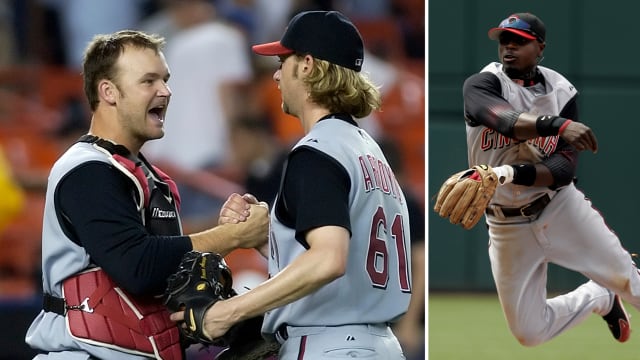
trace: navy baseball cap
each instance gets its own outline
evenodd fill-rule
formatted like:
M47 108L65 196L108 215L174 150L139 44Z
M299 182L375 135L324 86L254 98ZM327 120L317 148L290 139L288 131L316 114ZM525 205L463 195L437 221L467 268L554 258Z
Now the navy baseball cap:
M309 11L299 13L291 19L280 41L256 45L252 46L252 50L259 55L274 56L297 53L302 54L309 54L315 57L358 72L361 71L364 54L364 47L362 37L353 23L341 13L336 11Z
M515 13L503 20L498 27L491 28L488 32L489 39L497 40L503 31L508 31L531 40L537 40L540 42L545 42L546 30L544 23L536 16L530 13Z

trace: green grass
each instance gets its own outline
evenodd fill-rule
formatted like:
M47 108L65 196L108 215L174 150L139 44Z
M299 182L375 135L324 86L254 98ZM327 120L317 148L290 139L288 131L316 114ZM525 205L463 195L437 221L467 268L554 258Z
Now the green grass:
M428 308L428 360L578 360L636 360L640 359L640 330L631 334L631 338L625 343L621 344L613 339L603 319L595 314L582 323L548 342L532 348L525 347L519 344L509 331L505 321L496 294L430 294ZM634 326L634 319L639 320L636 326L640 329L640 316L634 307L624 304L631 317L632 330Z

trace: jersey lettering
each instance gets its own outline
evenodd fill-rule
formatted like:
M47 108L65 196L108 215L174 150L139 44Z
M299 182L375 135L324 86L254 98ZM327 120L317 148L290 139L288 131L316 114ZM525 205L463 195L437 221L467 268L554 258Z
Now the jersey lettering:
M374 185L371 174L369 171L369 169L366 165L365 161L363 157L359 157L359 162L361 167L365 188L367 192L374 188L375 185Z
M533 139L527 141L536 148L539 149L542 154L548 155L555 151L559 140L559 136L552 136L548 137L540 137Z
M381 176L376 165L377 165L375 157L371 156L372 155L367 155L367 158L369 162L371 169L373 173L373 177L375 185L375 189L379 189L381 180L380 179Z
M373 217L370 235L369 249L367 259L366 268L373 286L379 288L386 288L388 281L388 254L386 240L386 220L384 214L384 209L379 206Z
M494 150L510 146L513 140L501 134L494 130L489 128L485 128L481 135L481 140L480 145L482 151Z
M389 165L371 155L367 155L365 160L362 155L358 159L361 168L364 187L365 191L369 192L373 190L380 190L385 194L389 195L398 200L401 205L403 202L402 196L400 196L400 187L392 170Z
M177 218L177 212L173 210L164 210L157 207L152 208L152 218L167 219L173 219Z
M410 293L411 291L409 262L407 251L405 244L405 233L402 215L396 213L389 229L387 226L387 221L383 207L378 207L372 218L372 222L369 241L369 246L367 254L366 269L373 287L376 288L386 289L388 284L389 274L389 252L387 240L390 240L388 231L391 231L390 236L394 240L391 244L395 247L397 269L400 291Z
M490 128L486 128L482 131L480 145L482 151L487 151L505 148L513 144L519 143L512 139L505 136ZM539 150L540 153L544 155L548 155L555 151L559 138L558 136L552 136L548 137L541 137L530 139L526 141L528 144Z

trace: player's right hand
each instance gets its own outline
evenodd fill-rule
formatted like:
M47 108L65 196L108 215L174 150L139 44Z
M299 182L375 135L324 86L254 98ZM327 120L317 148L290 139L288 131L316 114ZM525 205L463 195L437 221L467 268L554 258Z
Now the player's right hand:
M257 204L250 204L249 214L244 221L236 223L229 223L220 226L229 226L234 235L233 236L238 242L235 247L242 248L258 248L267 243L269 231L269 210L267 204L262 202Z
M574 121L571 121L561 133L560 137L579 151L589 150L596 154L598 146L595 135L589 127L582 123Z
M261 204L254 195L248 193L241 196L241 195L233 192L225 202L221 208L218 223L220 225L228 223L236 224L236 223L245 221L249 215L250 205L253 204Z

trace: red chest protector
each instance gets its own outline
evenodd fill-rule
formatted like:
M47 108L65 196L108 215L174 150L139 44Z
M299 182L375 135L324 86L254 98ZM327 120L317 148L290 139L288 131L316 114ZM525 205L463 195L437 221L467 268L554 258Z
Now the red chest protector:
M169 313L160 298L132 296L117 286L101 268L92 268L64 280L62 291L67 328L71 335L78 340L95 345L111 348L128 353L160 359L183 359L179 330L174 322L169 319ZM85 135L79 141L91 143L99 150L107 153L112 164L130 178L136 186L137 191L138 207L146 227L150 233L161 235L181 235L182 231L178 215L179 204L180 200L176 184L164 173L151 165L142 157L138 159L132 157L126 148L111 143L93 136Z
M183 359L183 351L180 344L180 335L176 324L170 320L168 311L160 300L153 297L144 298L131 296L115 285L106 273L101 268L93 268L64 281L62 294L67 306L66 321L67 329L75 339L95 345L106 347L132 354L166 360Z

